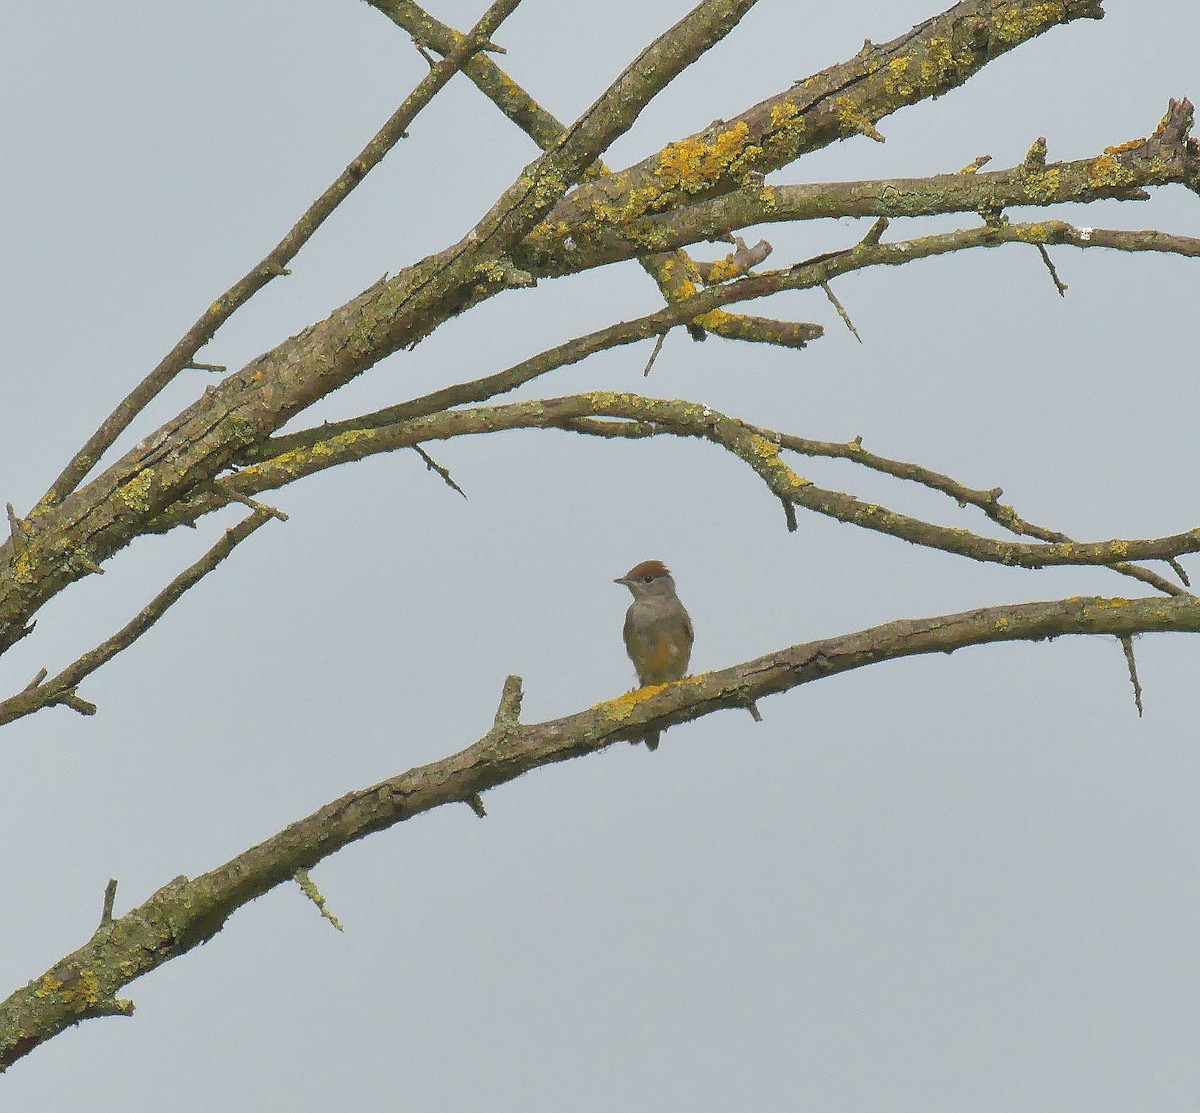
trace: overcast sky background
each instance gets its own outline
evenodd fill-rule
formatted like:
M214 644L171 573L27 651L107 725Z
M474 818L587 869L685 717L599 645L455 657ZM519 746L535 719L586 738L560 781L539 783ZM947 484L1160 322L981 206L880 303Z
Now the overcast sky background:
M530 775L487 795L488 819L446 808L354 845L313 872L346 931L340 936L291 885L238 912L214 941L127 988L136 1017L87 1022L33 1053L0 1080L6 1109L357 1110L1186 1110L1200 1096L1198 641L1157 635L1136 643L1147 712L1137 719L1120 648L1111 638L1000 646L874 667L762 701L763 724L731 711L669 731L656 755L627 745ZM50 709L3 732L0 984L19 987L92 934L108 877L119 877L118 914L179 873L200 874L338 795L464 747L488 729L505 674L524 676L526 722L567 714L619 693L633 681L619 635L628 593L610 580L648 556L670 564L696 627L695 671L889 620L1076 593L1144 594L1114 573L987 568L806 515L789 535L777 500L736 460L698 442L594 443L565 433L527 432L434 446L470 498L463 502L407 452L332 471L277 494L291 521L267 525L140 642L84 685L97 717ZM405 35L364 3L8 5L3 18L0 496L26 511L85 437L221 290L262 256L427 71ZM801 354L671 334L648 382L641 375L650 345L610 353L532 384L522 398L607 388L689 398L803 436L848 440L1005 492L1023 515L1083 539L1170 534L1200 522L1195 480L1196 261L1054 249L1069 295L1061 300L1032 248L1009 247L854 275L835 285L865 340L856 344L819 291L783 296L756 311L822 322L828 335ZM884 146L857 137L771 176L789 182L950 172L986 152L1007 168L1044 134L1052 159L1084 157L1152 130L1173 95L1200 98L1200 8L1191 0L1110 0L1108 18L1063 27L988 66L963 89L883 120ZM461 236L536 152L465 79L458 77L294 262L199 357L237 367L381 277ZM620 167L938 12L939 0L819 4L764 0L734 34L661 95L607 158ZM653 283L633 264L496 298L383 363L303 419L344 416L498 369L563 339L660 305ZM501 29L502 67L561 119L574 118L688 3L527 3ZM0 662L0 692L19 690L41 665L56 670L117 628L239 515L139 543L43 609L36 632ZM948 524L981 529L981 515L847 467L796 460L801 474ZM1146 202L1058 212L1081 223L1200 233L1200 201L1177 188ZM860 239L868 224L846 221L765 230L779 266ZM180 377L129 434L139 440L207 385L200 373ZM433 11L465 29L484 3L443 0ZM974 223L970 217L892 226L891 237Z

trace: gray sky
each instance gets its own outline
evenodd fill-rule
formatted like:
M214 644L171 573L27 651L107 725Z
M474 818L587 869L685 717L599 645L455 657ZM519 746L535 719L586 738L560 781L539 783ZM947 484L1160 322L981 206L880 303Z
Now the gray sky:
M886 664L763 701L764 724L734 711L669 731L656 755L627 746L532 774L487 796L488 819L448 808L352 846L313 874L347 931L339 936L292 886L244 908L211 943L130 986L136 1017L89 1022L30 1055L0 1081L13 1110L508 1110L1185 1110L1199 1094L1197 641L1161 635L1137 643L1147 714L1138 721L1116 641L1069 639ZM534 432L445 444L434 452L471 496L464 503L405 452L322 475L277 495L292 520L264 528L135 647L85 684L96 718L51 709L5 729L0 981L15 988L88 939L112 875L121 913L177 874L200 874L339 794L464 747L487 730L506 673L524 676L528 722L565 714L617 694L633 681L619 635L627 594L610 579L647 556L670 564L698 632L692 668L705 671L817 636L992 603L1139 588L1109 573L988 569L806 515L789 536L778 503L740 463L701 443L593 443L563 433ZM22 5L3 14L4 155L1 498L25 510L95 425L220 291L264 253L426 70L405 36L364 3ZM534 383L525 398L603 387L688 398L805 436L851 439L984 487L1000 485L1025 516L1083 538L1169 534L1200 522L1194 483L1195 261L1055 250L1069 296L1059 299L1034 251L1012 247L851 276L836 286L866 342L858 346L819 292L783 296L762 311L823 322L829 333L802 354L671 335L648 383L640 376L649 346L615 352ZM773 175L782 182L946 172L985 152L1009 167L1043 134L1053 159L1082 157L1152 130L1173 95L1200 99L1200 9L1189 0L1110 0L1108 19L1062 28L990 65L963 89L882 121L886 145L856 138ZM237 315L200 357L236 367L374 281L462 235L535 151L464 79L456 79L279 280ZM820 5L764 0L736 33L658 99L609 157L621 166L941 10L937 0ZM650 280L632 264L495 299L377 367L303 420L346 415L494 370L562 339L659 305ZM500 31L505 68L560 118L574 117L687 3L527 4ZM37 630L0 663L4 695L110 634L233 519L136 545L43 609ZM1139 206L1110 203L1063 214L1086 224L1200 232L1197 198L1175 189ZM979 519L900 485L801 460L802 474L949 524L979 527ZM766 231L779 265L861 238L867 225L849 221ZM200 375L178 380L130 434L137 440L203 389ZM434 12L465 28L484 5L446 0Z

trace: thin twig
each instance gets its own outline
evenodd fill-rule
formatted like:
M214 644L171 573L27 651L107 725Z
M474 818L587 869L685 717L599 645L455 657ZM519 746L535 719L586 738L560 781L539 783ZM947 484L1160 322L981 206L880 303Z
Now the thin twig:
M664 331L657 336L652 352L644 368L643 377L648 377L652 368L658 357L662 349L667 333Z
M55 694L46 702L50 704L60 704L68 707L86 717L94 716L97 712L97 705L90 701L84 699L78 695L73 687Z
M956 172L959 175L972 175L976 173L985 165L992 160L992 155L985 154L976 157L976 158Z
M6 505L7 516L10 528L10 532L15 552L20 553L26 544L26 532L29 528L28 524L16 514L13 504L9 501Z
M1133 640L1131 635L1119 637L1127 664L1130 680L1133 687L1135 707L1140 718L1143 714L1142 690L1138 676L1133 648Z
M833 292L828 282L821 282L821 287L830 301L849 330L858 342L862 345L862 339L846 310Z
M225 491L230 500L246 506L258 513L265 514L282 522L288 522L289 515L275 507L234 491ZM218 482L218 487L222 486Z
M329 921L337 931L344 932L343 926L337 916L332 913L328 906L325 898L311 878L308 869L299 869L292 875L303 893L315 904L321 915Z
M1035 245L1044 263L1050 274L1057 290L1061 297L1065 297L1068 286L1061 281L1055 266L1050 257L1045 245L1039 243Z
M464 499L468 497L466 493L456 482L446 468L440 465L419 445L414 445L414 449L425 463L427 470L437 473L449 487L460 494Z

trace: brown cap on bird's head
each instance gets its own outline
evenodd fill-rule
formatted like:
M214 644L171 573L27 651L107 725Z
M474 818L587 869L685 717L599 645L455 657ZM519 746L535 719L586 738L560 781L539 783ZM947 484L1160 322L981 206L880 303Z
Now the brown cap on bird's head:
M626 584L631 581L649 582L655 579L670 576L670 572L664 564L658 560L650 559L637 564L622 577L616 578L613 582Z

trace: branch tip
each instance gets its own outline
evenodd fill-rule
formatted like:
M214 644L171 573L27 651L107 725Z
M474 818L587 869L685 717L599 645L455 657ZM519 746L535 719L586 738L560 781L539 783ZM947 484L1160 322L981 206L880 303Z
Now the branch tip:
M984 154L976 157L974 160L957 171L957 175L972 175L992 160L992 156L988 154Z
M1043 262L1048 270L1060 297L1065 297L1068 286L1062 282L1054 265L1044 244L1040 243L1036 245Z
M643 370L643 378L648 376L663 347L667 333L663 330L657 337L651 354Z
M113 917L113 911L118 884L118 880L114 878L109 880L105 889L100 927L103 927L112 921Z
M268 504L263 503L250 497L230 490L222 485L220 489L230 500L246 506L254 511L256 516L260 517L264 522L268 517L284 522L289 521L289 516L284 512ZM245 523L226 531L227 536L244 527Z
M79 696L74 688L56 694L49 702L66 706L86 717L95 715L98 710L97 705Z
M130 1017L135 1013L135 1005L133 1001L128 999L119 999L115 997L89 1004L81 1013L81 1019L91 1019L112 1016L119 1016Z
M73 563L77 564L90 574L103 575L105 570L88 556L82 549L76 549L72 558Z
M467 797L465 801L469 806L477 817L486 819L487 813L480 793L473 793Z
M26 540L26 536L31 527L29 522L19 517L16 513L12 502L7 502L6 509L14 550L19 553L24 547Z
M494 727L511 729L517 727L523 698L522 679L519 675L511 674L506 678L497 710L494 719Z
M848 329L858 342L862 344L862 339L850 317L840 301L834 293L827 281L822 281L820 284L828 299L835 308Z
M1022 163L1022 172L1026 174L1040 173L1045 170L1048 150L1046 137L1038 137L1030 147Z

